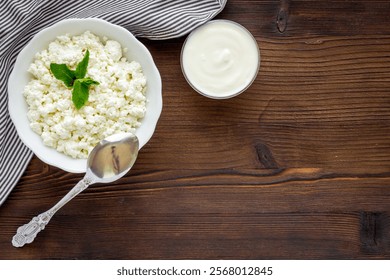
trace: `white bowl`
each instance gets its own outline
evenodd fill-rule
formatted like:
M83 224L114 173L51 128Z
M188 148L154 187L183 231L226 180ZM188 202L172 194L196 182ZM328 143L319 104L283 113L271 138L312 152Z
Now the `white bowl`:
M59 152L54 149L44 145L41 137L32 130L27 115L28 107L23 95L23 91L26 84L31 80L32 76L27 70L34 59L35 54L47 48L50 42L54 41L57 36L67 34L74 35L78 35L88 30L101 37L105 36L110 39L118 41L123 47L128 49L127 53L123 54L130 60L134 60L139 62L147 79L147 89L146 96L148 100L145 117L141 121L141 126L136 130L136 134L139 139L139 144L140 150L149 140L153 134L162 110L162 89L161 78L158 70L148 49L139 41L126 29L103 20L94 18L86 19L67 19L59 22L37 33L33 38L23 49L18 56L8 82L8 92L9 98L8 105L10 116L15 126L19 136L26 146L30 148L36 156L46 163L57 167L68 172L77 173L83 173L86 171L87 159L74 159Z
M250 32L245 27L234 21L222 19L212 20L198 27L190 33L183 44L180 59L182 72L189 85L196 91L202 95L214 99L225 99L237 96L249 88L256 78L258 74L260 66L260 51L256 40Z

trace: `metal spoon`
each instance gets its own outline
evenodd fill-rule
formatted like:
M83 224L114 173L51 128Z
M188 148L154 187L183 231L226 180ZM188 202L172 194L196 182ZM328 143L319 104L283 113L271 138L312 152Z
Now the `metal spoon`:
M138 139L134 134L127 133L116 134L106 138L98 143L91 152L87 161L87 170L84 178L75 185L59 202L46 212L42 213L35 217L28 223L18 228L16 234L11 241L14 247L21 247L33 241L39 232L43 230L55 213L63 206L78 194L84 190L90 185L96 183L107 183L115 181L125 175L132 167L138 155L139 144Z

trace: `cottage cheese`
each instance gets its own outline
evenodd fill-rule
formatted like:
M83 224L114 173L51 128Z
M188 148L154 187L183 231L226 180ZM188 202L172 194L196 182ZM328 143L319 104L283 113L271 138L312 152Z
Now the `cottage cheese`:
M44 144L74 158L87 158L89 153L100 140L112 134L123 132L135 132L146 112L146 79L138 62L127 60L122 54L124 50L118 42L99 37L88 31L78 36L63 35L58 37L54 42L50 43L48 49L36 54L35 61L30 65L29 72L34 76L24 89L24 94L28 107L28 117L32 130L42 137ZM75 69L77 64L82 60L87 48L90 53L89 63L86 76L98 81L99 85L90 87L88 101L81 109L77 110L71 101L72 89L67 88L62 81L57 80L50 71L50 63L66 64L70 69Z

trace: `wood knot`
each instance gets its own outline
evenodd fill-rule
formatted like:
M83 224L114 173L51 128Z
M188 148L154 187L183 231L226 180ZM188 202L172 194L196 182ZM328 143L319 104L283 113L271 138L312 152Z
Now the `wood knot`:
M383 232L383 227L385 216L383 213L369 212L362 212L360 215L360 239L361 251L364 253L373 254L380 253L381 249L381 243Z
M290 0L281 0L281 4L277 15L277 21L276 19L277 29L278 29L280 33L284 33L287 27L288 20L289 14L289 4Z
M259 161L264 168L271 169L277 169L278 167L277 163L274 158L271 151L268 147L268 146L262 143L257 143L255 146L256 153Z

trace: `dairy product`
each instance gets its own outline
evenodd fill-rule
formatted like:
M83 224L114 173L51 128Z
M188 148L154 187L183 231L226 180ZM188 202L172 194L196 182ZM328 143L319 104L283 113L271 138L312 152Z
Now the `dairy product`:
M128 132L135 132L146 112L146 78L143 74L141 65L137 62L127 60L123 55L123 49L119 42L99 37L87 31L82 34L75 36L66 35L58 36L56 40L49 44L48 49L36 54L34 62L30 66L29 71L34 78L26 85L24 92L25 99L28 105L28 117L32 130L41 136L44 144L74 158L87 158L89 153L99 141L115 133ZM99 86L90 86L88 102L78 111L72 103L72 89L67 88L62 81L56 79L50 71L50 63L65 64L71 69L75 69L77 64L81 61L87 48L90 53L87 76L99 82Z
M184 75L192 87L199 92L209 97L220 98L225 98L233 96L245 90L252 82L257 74L260 62L258 46L252 35L242 26L234 22L226 20L214 20L202 26L191 33L187 39L182 50L181 62Z

